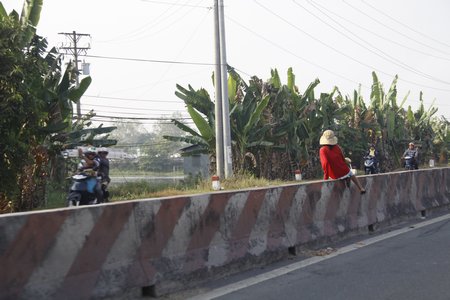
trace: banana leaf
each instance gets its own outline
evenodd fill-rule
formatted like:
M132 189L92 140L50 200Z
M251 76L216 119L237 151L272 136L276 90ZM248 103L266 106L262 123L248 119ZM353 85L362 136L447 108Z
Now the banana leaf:
M20 21L21 26L24 28L25 34L24 43L27 44L31 41L36 32L36 28L39 22L41 10L42 10L43 0L26 0L24 3L21 14Z
M257 105L257 106L250 118L248 122L245 126L243 130L244 134L247 135L249 131L253 129L254 125L259 121L261 114L265 108L268 104L270 99L270 95L266 95Z
M238 85L237 81L231 76L229 76L228 79L228 95L230 104L235 102L237 93Z
M170 120L173 122L175 126L176 126L182 130L189 133L194 136L199 136L201 135L188 126L179 121L175 119Z
M187 110L195 124L201 135L206 141L209 141L214 138L215 134L213 129L212 129L207 121L190 105L187 105Z
M92 81L92 79L89 75L88 77L83 78L80 82L79 86L76 88L70 90L68 97L73 101L78 102L83 95L85 93Z
M4 8L3 4L0 1L0 20L3 20L6 16L7 18L7 13L5 9Z
M290 67L288 68L287 81L287 86L291 91L291 92L295 93L295 76L293 72L292 67Z

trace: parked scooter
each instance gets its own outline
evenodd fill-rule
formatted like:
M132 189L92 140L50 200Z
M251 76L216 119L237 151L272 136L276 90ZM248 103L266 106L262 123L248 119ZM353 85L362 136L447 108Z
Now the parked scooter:
M75 206L86 205L97 204L97 201L95 193L95 188L98 182L98 179L94 171L90 170L85 170L84 172L72 176L73 183L70 189L67 199L68 206Z
M365 174L377 174L378 172L377 162L376 161L375 156L369 155L368 155L364 157L364 160Z

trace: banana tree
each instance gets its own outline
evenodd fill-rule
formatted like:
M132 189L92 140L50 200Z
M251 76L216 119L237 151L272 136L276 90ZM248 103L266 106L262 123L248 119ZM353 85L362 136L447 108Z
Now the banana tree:
M302 95L298 91L295 81L295 76L290 67L287 73L287 85L282 85L277 72L272 72L272 79L269 81L274 84L273 89L277 92L272 95L271 101L269 105L272 119L273 128L271 132L276 145L272 148L280 155L278 162L278 167L281 177L287 179L291 178L294 170L300 168L304 169L308 165L311 136L312 133L310 129L308 116L311 110L315 110L316 106L314 98L314 88L321 82L317 79L310 84Z
M208 92L204 89L195 90L189 85L187 89L177 84L176 86L178 90L174 93L185 102L189 114L195 125L197 130L193 129L180 121L176 119L171 119L171 122L180 129L187 133L187 135L179 136L174 136L164 135L163 138L173 141L179 141L198 146L198 147L184 153L184 155L191 155L199 153L205 154L209 154L211 160L215 155L215 123L214 104L211 100Z
M387 94L384 92L382 83L378 79L377 75L374 71L372 74L373 80L371 95L371 103L369 108L372 112L374 117L378 124L379 131L377 133L381 148L382 164L385 169L390 170L400 165L400 155L404 148L405 143L408 139L408 135L404 126L405 122L403 105L406 101L409 95L409 91L405 96L399 106L397 103L397 91L396 87L399 76L395 76L391 84Z
M30 43L34 36L36 32L36 28L39 22L41 10L42 10L43 0L26 0L23 5L20 17L17 12L13 10L9 15L4 8L3 4L0 1L0 20L4 22L7 17L11 19L18 23L22 31L22 33L18 41L20 47L26 47Z
M247 85L235 72L233 76L229 76L228 81L229 88L233 88L229 94L232 98L229 99L230 107L230 120L232 143L235 172L242 173L245 169L245 164L246 158L250 158L253 167L255 167L256 161L255 151L257 148L271 145L272 144L264 139L264 132L269 128L263 124L259 124L262 115L270 99L270 95L266 94L262 91L259 79L255 77L250 81L250 85ZM242 98L240 95L244 95Z
M245 158L252 154L248 150L255 147L262 146L267 142L261 140L262 134L257 129L257 124L264 109L269 99L259 97L261 90L254 85L248 85L242 80L238 74L229 68L230 75L228 79L230 111L230 121L233 157L233 166L237 172L242 172L244 164ZM196 130L192 129L176 119L171 120L176 126L186 132L187 136L164 136L164 138L174 141L181 141L199 146L191 151L185 153L185 155L190 155L196 153L209 153L211 160L215 155L215 106L206 90L202 89L194 90L190 85L187 89L177 84L176 95L185 102L189 114L195 125Z
M447 164L449 155L450 145L450 122L445 117L441 116L440 118L435 118L432 120L433 132L435 133L433 142L435 151L433 154L438 157L438 162L442 164Z
M30 209L40 205L45 193L46 177L49 157L64 146L64 138L71 129L71 113L72 102L78 101L89 85L91 81L90 77L83 79L79 86L75 85L75 73L70 64L63 74L61 70L61 61L58 57L55 49L47 50L47 41L35 34L43 1L26 0L20 18L14 10L8 15L0 3L0 53L2 53L2 65L0 69L0 77L9 79L0 81L0 89L5 92L1 94L0 109L0 137L1 142L0 149L3 154L0 160L1 178L10 178L9 182L3 179L0 185L0 200L11 199L14 203L15 209L22 210Z
M423 94L421 91L420 93L419 99L420 103L418 110L414 114L409 106L406 115L406 127L408 131L408 135L412 138L411 139L419 142L421 147L422 159L424 159L423 155L432 155L435 151L433 142L435 138L435 132L433 129L433 117L439 109L435 107L433 102L427 110L425 109L423 101Z

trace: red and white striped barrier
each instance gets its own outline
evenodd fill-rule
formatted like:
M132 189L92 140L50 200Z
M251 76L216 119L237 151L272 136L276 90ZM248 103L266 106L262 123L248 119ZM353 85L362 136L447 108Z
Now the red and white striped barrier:
M447 206L450 202L450 168L432 169L360 177L368 192L361 196L353 184L349 190L342 181L323 181L241 191L232 191L182 197L139 200L93 206L4 215L0 216L0 299L79 299L117 297L130 293L140 293L142 289L158 294L174 291L204 280L288 256L288 250L312 242L334 239L376 223L389 222L404 216L413 216L426 209Z

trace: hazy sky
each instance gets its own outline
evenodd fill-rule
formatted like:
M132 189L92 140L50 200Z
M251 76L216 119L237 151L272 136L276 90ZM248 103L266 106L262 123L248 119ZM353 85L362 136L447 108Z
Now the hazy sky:
M351 95L360 83L366 104L368 104L372 79L371 72L375 71L387 91L396 73L399 77L398 100L410 93L405 108L410 104L416 110L419 102L419 92L423 90L426 109L434 101L439 110L438 114L450 118L450 7L449 0L338 0L291 0L225 0L227 61L247 80L253 74L264 80L269 79L271 69L277 68L283 83L287 83L286 74L288 67L293 68L300 91L304 91L311 81L319 78L321 82L315 93L328 92L337 85L342 93ZM176 83L186 87L190 84L196 89L203 87L214 97L214 91L211 76L214 69L213 0L130 0L126 1L108 0L45 0L37 33L47 38L51 46L58 46L66 40L59 32L73 32L90 34L91 38L83 38L78 42L82 46L89 42L91 48L82 60L90 64L92 83L82 101L82 112L93 108L99 116L116 116L136 118L153 118L168 117L177 111L187 117L183 103L175 95ZM0 0L8 12L14 9L21 13L23 0ZM97 117L108 125L110 119ZM143 124L153 124L153 120L143 120Z

